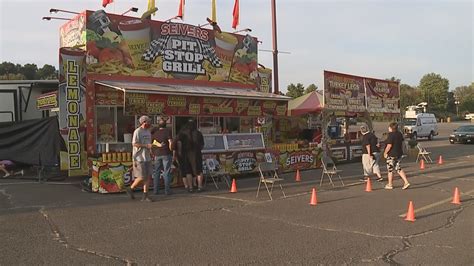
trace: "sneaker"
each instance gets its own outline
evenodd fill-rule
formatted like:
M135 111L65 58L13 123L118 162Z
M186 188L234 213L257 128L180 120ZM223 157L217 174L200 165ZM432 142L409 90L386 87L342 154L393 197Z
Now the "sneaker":
M383 177L380 177L376 179L376 181L381 182L383 181Z
M127 187L125 190L128 195L132 200L135 199L134 194L130 187Z
M202 188L198 188L197 191L199 193L204 191L204 189Z
M368 179L368 177L362 177L364 178L359 178L359 181L364 182L366 182Z
M11 175L12 174L8 173L4 175L4 178L11 176Z
M153 202L153 200L149 197L147 193L144 193L142 198L141 201L144 202Z
M393 189L393 185L386 184L388 185L385 185L384 189L390 190Z
M410 183L408 183L404 184L405 185L401 188L404 190L407 189L410 185Z

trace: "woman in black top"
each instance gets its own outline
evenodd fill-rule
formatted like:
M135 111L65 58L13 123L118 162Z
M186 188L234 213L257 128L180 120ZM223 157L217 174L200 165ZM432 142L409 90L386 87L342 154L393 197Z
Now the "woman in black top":
M389 133L385 141L386 147L385 146L384 156L387 160L388 182L384 189L393 189L393 171L395 170L400 176L404 182L402 189L407 189L410 185L407 179L405 172L402 170L400 162L403 154L403 149L404 141L402 133L398 131L398 125L395 121L389 124Z
M202 150L204 146L204 141L202 133L198 130L196 125L194 121L190 120L183 128L178 135L176 143L180 146L177 150L178 156L177 156L179 164L180 172L186 187L192 192L192 177L196 177L198 185L198 192L202 191L203 180L202 169Z

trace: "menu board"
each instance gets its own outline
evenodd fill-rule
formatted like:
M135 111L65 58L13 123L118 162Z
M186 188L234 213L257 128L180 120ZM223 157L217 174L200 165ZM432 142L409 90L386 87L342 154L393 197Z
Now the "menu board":
M260 133L248 133L244 134L229 134L225 135L227 143L227 149L230 150L245 150L264 149L265 147L263 137L264 136Z
M399 102L400 97L399 92L399 83L395 81L378 80L376 79L366 78L365 81L367 96L367 107L369 112L374 113L391 113L398 114L400 113Z
M361 77L353 76L334 72L324 71L324 105L326 109L333 110L338 110L352 112L361 112L365 111L365 98L364 79Z
M226 148L224 140L224 135L220 134L204 134L204 147L202 151L205 152L214 152L225 151Z

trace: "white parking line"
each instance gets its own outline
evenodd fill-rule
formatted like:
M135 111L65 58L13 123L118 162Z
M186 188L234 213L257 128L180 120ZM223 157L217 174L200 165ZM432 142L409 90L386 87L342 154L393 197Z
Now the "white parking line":
M452 201L452 197L446 199L427 205L422 207L414 210L415 214L416 213L427 210L428 209L433 208L437 206L441 205L448 202ZM465 192L461 192L461 195L471 195L474 191L474 190L472 190ZM402 213L404 214L400 214L399 217L405 217L406 215L406 213Z

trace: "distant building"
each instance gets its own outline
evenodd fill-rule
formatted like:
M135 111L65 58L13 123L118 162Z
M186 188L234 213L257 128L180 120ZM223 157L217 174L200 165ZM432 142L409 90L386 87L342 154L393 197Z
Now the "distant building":
M37 109L37 98L41 95L45 93L58 91L58 80L0 80L0 122L19 121L40 118L56 115L57 114L49 109Z

